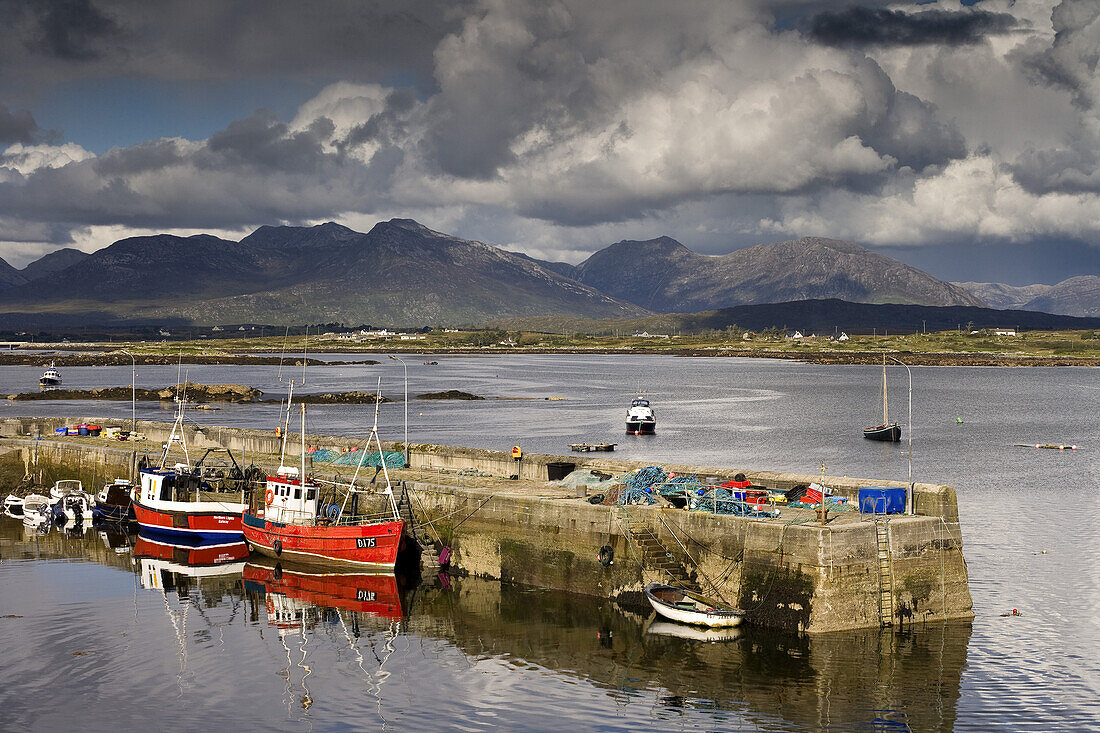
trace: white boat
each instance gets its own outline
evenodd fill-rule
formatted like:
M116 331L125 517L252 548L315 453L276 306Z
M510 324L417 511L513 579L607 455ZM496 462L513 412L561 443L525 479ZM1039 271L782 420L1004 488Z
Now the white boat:
M743 612L728 605L693 592L654 581L645 587L645 595L656 612L667 619L687 624L716 628L738 626L743 621Z
M61 375L52 362L51 361L50 367L46 369L40 378L39 382L41 387L47 387L60 386L62 383Z
M66 521L81 522L86 519L90 520L92 516L93 497L83 490L82 483L78 480L58 480L50 491L50 495L55 501L56 510L63 514Z
M635 435L654 434L656 425L655 414L648 400L640 397L633 399L627 413L626 424L626 433Z
M43 525L49 526L52 514L52 502L50 497L38 494L32 494L23 498L23 522L26 527L39 527Z
M4 515L14 518L22 518L23 514L23 509L24 499L14 494L9 494L5 499L3 503L3 511Z

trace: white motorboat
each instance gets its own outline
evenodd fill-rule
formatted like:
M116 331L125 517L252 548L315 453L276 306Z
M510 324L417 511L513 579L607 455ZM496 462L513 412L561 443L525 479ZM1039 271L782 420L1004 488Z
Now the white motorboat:
M740 625L744 616L743 612L728 605L694 592L657 582L647 584L644 590L647 599L658 614L670 620L687 624L714 627L732 627Z
M14 494L9 494L5 499L3 503L3 511L4 515L14 518L22 518L23 514L23 509L24 499Z
M654 434L656 423L654 411L648 400L640 397L632 400L627 412L626 425L626 432L633 435Z
M50 491L50 496L54 499L57 511L64 515L65 521L81 521L92 518L93 497L83 490L82 483L78 480L58 480Z
M43 525L49 526L52 514L52 501L49 497L38 494L32 494L23 498L23 524L27 527L39 527Z
M52 362L50 365L45 371L40 378L39 382L41 387L49 387L60 386L62 383L61 375Z

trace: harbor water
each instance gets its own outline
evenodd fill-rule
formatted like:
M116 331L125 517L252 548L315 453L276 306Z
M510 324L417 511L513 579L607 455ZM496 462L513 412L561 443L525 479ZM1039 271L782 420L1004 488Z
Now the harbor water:
M281 730L901 730L1100 730L1100 430L1100 380L1093 368L912 367L912 415L908 373L898 365L889 368L890 418L904 427L901 444L866 442L861 429L882 421L881 368L742 359L647 356L402 356L408 367L408 433L411 441L565 455L569 442L616 443L615 458L816 474L907 480L951 484L957 491L975 614L973 622L799 637L750 628L719 638L653 622L646 610L469 578L300 578L232 558L225 564L189 568L186 551L139 545L136 538L77 531L33 535L14 519L0 519L0 633L3 639L0 730L112 730L149 727L195 730L218 726ZM405 429L403 365L382 356L380 364L312 368L306 374L305 392L369 390L382 378L382 439L402 440ZM208 384L243 383L275 396L286 391L287 370L276 367L184 366L186 380ZM99 415L123 425L132 416L129 402L1 402L0 415ZM374 413L365 406L311 406L311 432L365 437ZM279 404L233 405L188 413L195 423L275 429ZM131 385L128 367L63 368L66 389ZM656 436L625 436L626 406L640 394L657 410ZM2 367L0 394L28 391L36 387L39 367ZM177 367L138 366L137 387L158 388L176 383ZM485 397L476 401L418 400L415 395L454 389ZM137 403L137 419L170 419L171 404ZM1045 443L1077 444L1077 450L1035 449Z

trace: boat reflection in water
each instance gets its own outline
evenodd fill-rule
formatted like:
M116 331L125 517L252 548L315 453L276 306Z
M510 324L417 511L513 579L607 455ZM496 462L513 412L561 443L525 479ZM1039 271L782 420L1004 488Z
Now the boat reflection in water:
M141 560L143 585L148 588L164 588L156 583L146 584L146 567L153 573L169 572L191 577L227 575L241 572L250 551L242 538L231 542L217 541L187 540L190 538L170 537L143 530L137 536L134 551L135 557Z
M264 597L269 625L280 628L311 627L327 616L326 610L351 611L386 620L399 621L405 616L396 576L392 573L328 573L312 568L281 564L263 558L252 560L244 566L243 575L247 594Z

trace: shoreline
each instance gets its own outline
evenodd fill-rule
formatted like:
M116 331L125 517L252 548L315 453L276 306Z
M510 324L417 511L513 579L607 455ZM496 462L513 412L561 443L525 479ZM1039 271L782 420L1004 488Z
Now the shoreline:
M430 356L566 355L637 355L774 359L826 365L880 365L884 354L900 359L910 366L1091 367L1100 366L1100 356L1094 357L1012 354L989 352L919 352L899 350L859 351L820 351L806 353L761 349L690 348L685 347L665 348L504 348L488 350L480 348L437 350L361 347L352 349L314 348L311 353L340 354L405 354L411 356ZM199 364L204 365L277 365L302 366L302 358L268 356L269 350L243 350L241 354L195 355L135 355L137 365ZM107 353L81 353L69 355L0 353L0 366L47 366L51 363L60 368L79 366L124 366L130 358L115 351ZM374 359L326 361L307 357L305 366L379 365L381 361Z

